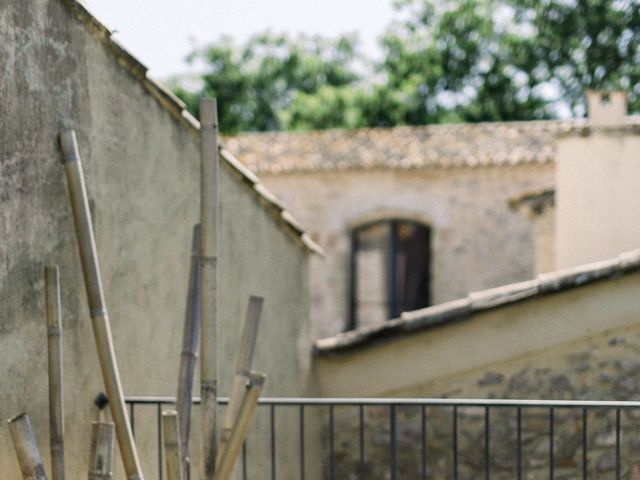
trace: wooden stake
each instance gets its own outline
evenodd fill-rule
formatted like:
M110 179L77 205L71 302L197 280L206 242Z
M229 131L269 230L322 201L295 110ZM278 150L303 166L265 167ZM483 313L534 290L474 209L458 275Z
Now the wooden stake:
M200 103L201 129L201 222L202 235L201 242L201 325L201 396L202 430L201 480L212 480L214 476L217 438L216 431L217 403L217 273L219 205L218 200L219 180L218 124L216 103L215 99L203 98Z
M47 478L28 415L25 412L8 421L10 431L24 480L47 480Z
M75 132L71 130L60 133L60 140L75 226L81 262L99 360L112 417L114 421L119 448L127 478L131 480L142 480L143 477L127 413L114 350L109 319L104 296L94 235L85 182Z
M249 300L246 317L237 358L235 372L229 397L229 402L225 412L219 446L219 457L226 447L239 411L241 402L250 379L250 371L254 353L258 328L264 298L256 296L251 296Z
M112 478L113 464L114 434L114 424L111 422L101 422L92 422L92 431L91 446L89 462L89 472L88 476L89 480L108 480Z
M162 412L162 420L163 442L166 466L166 480L183 480L183 468L181 460L181 442L178 421L178 413L174 410L167 410Z
M200 337L200 264L199 260L200 250L200 226L196 225L193 230L192 251L185 319L184 324L181 358L176 401L176 408L179 425L181 445L181 450L180 454L183 471L183 477L187 478L190 460L189 455L189 443L194 374Z
M257 372L251 372L250 376L250 380L245 390L234 426L225 449L216 460L217 467L216 468L215 480L229 480L236 462L249 429L265 379L265 375Z
M58 265L44 268L45 285L45 300L47 324L48 346L49 411L50 423L50 443L52 474L52 480L64 480L64 453L63 434L64 430L63 421L64 417L63 408L63 392L62 337L61 310Z

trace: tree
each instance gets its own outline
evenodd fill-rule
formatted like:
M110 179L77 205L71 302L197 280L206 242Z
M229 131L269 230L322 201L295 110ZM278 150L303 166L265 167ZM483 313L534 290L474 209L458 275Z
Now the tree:
M640 112L640 0L509 0L508 5L514 9L516 21L521 25L530 26L533 34L528 38L520 55L528 58L533 67L532 72L536 83L551 82L558 89L560 97L577 113L584 109L584 89L599 89L603 90L622 89L629 92L629 107L632 112Z
M578 116L585 112L584 89L623 89L629 92L630 112L640 112L640 0L395 0L399 19L392 23L381 40L384 58L371 70L357 64L356 40L348 35L334 39L304 36L293 39L283 35L260 34L239 47L227 37L192 55L192 61L202 61L208 69L202 77L202 90L196 93L178 88L177 92L195 112L197 97L202 94L213 95L219 99L221 125L227 133L248 130L313 129L340 127L418 125L430 123L526 120L550 118L566 112Z
M575 116L584 111L584 90L589 88L602 89L621 88L630 91L630 105L632 112L640 109L640 17L638 0L405 0L396 3L406 20L393 26L384 38L385 58L380 68L387 76L390 88L409 91L413 107L407 110L404 120L408 123L438 122L445 118L469 121L537 119L557 115L558 107L567 106Z
M303 113L302 107L310 102L314 103L313 110L308 111L325 126L340 126L343 120L333 120L315 111L314 94L326 100L333 95L332 102L339 100L334 93L360 79L355 71L356 39L350 36L342 36L333 40L315 36L301 35L292 40L286 36L264 33L253 37L239 47L231 39L225 38L202 50L197 51L190 56L190 62L202 61L208 70L201 76L202 88L195 94L178 85L175 90L193 112L197 112L197 98L202 95L215 96L218 100L219 115L221 128L227 133L250 130L277 130L283 128L298 128L309 123ZM314 122L309 125L317 128Z

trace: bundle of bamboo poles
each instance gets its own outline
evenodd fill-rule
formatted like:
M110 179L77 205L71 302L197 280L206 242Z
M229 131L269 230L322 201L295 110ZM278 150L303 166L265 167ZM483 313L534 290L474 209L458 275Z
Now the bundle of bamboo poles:
M250 425L265 378L264 374L250 371L263 299L255 296L250 297L228 404L222 424L220 439L217 432L217 280L219 205L219 158L217 109L215 99L204 98L201 102L201 152L200 225L194 226L189 281L175 410L163 411L162 424L168 480L182 480L190 477L191 458L189 452L190 423L195 365L200 346L202 416L200 474L201 480L227 480L231 475ZM60 142L83 274L98 356L113 423L101 420L92 424L92 438L88 476L90 480L106 480L112 477L114 431L128 480L144 480L125 404L113 343L101 276L85 180L75 131L69 130L61 133ZM62 330L58 266L45 268L46 314L48 329L51 467L53 480L64 480L64 469L62 381ZM24 480L42 480L47 478L27 413L21 414L8 421Z
M191 466L189 450L191 396L198 344L200 342L202 418L201 425L200 478L204 480L227 480L231 475L256 407L265 376L259 373L250 371L257 335L257 331L263 300L259 296L250 298L228 405L223 422L219 441L217 431L217 311L219 192L219 172L218 121L215 99L203 98L200 103L201 127L201 212L200 225L194 228L191 265L176 403L176 411L164 411L165 439L170 439L165 445L165 457L167 464L168 480L181 480L188 477ZM180 468L176 468L175 451L179 451Z
M46 266L44 270L45 294L45 306L47 330L48 357L49 401L51 468L51 480L65 480L64 443L64 414L63 403L62 330L59 273L59 266ZM29 417L25 412L14 417L8 421L23 478L27 480L46 480L47 476L35 438ZM106 480L112 478L113 424L109 422L94 422L92 433L92 445L90 456L89 480Z

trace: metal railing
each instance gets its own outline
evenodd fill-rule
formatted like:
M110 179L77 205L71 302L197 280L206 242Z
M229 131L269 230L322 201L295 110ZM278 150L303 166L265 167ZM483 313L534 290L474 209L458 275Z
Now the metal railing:
M347 478L356 474L360 479L391 478L453 478L507 478L554 478L560 473L566 478L600 478L607 475L618 480L631 473L632 466L640 469L639 435L640 421L640 402L610 401L526 400L400 398L261 398L258 411L262 411L264 421L256 428L267 441L254 443L269 451L260 460L247 453L252 448L245 443L239 465L240 478L248 480L251 461L260 462L257 471L269 472L271 480L278 479L283 464L288 472L281 478ZM158 478L163 479L161 423L161 410L175 401L170 397L127 397L133 432L137 431L136 418L141 409L155 408L157 439L155 443ZM289 439L288 445L281 445L283 436ZM226 405L228 399L220 398L220 405ZM288 415L278 414L285 409ZM296 435L294 448L291 440Z

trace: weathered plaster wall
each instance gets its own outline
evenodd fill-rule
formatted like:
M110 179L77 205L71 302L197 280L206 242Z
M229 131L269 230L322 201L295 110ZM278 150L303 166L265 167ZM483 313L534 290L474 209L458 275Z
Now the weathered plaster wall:
M479 168L411 170L315 172L306 174L265 175L262 179L292 210L310 230L311 235L326 251L326 258L314 258L311 263L312 311L315 338L327 337L345 329L347 319L350 248L350 229L359 223L371 220L397 217L419 220L432 226L432 297L435 304L464 296L469 292L530 278L535 273L535 261L532 222L508 208L508 199L529 191L553 186L554 176L553 164Z
M168 113L59 0L31 2L0 1L0 366L0 418L4 419L26 410L31 416L43 456L48 461L46 349L42 270L44 263L57 263L61 267L64 345L67 462L69 479L85 477L91 420L97 416L92 401L102 387L87 308L63 170L56 138L61 127L76 128L83 158L114 339L126 395L174 395L187 281L192 226L198 219L199 158L197 134ZM275 220L269 209L227 164L221 173L220 328L222 394L226 392L248 296L252 293L266 297L254 368L267 372L266 395L305 395L313 393L309 379L309 347L307 327L307 250ZM2 478L17 478L19 474L7 427L0 427L0 470ZM156 477L155 458L142 439L142 462L148 479ZM138 423L155 422L153 416L139 412Z
M606 258L619 252L636 248L640 245L640 224L637 220L637 213L640 209L640 136L636 126L611 125L594 127L583 135L574 135L558 139L556 191L557 198L556 221L557 227L556 242L557 268L563 268Z
M555 207L550 206L538 215L531 218L533 224L534 234L535 266L535 274L551 272L556 269L555 252L555 234L556 230L555 219Z

